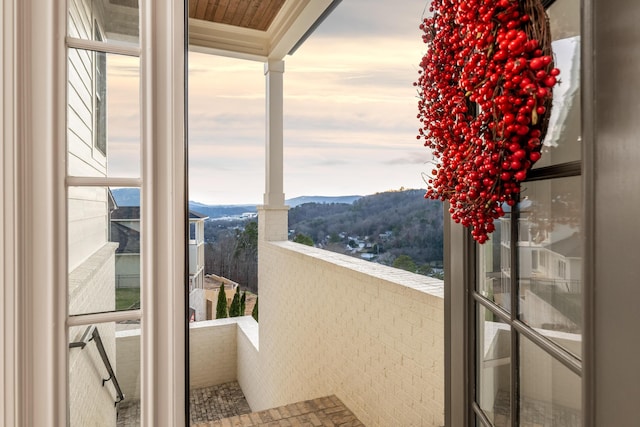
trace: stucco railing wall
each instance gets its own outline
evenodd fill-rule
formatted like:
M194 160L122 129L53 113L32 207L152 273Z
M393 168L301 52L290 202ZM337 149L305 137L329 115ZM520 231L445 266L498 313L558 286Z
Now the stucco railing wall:
M242 386L253 410L260 410L302 400L335 394L368 426L412 425L439 426L444 424L444 318L443 282L426 277L290 242L260 242L259 254L260 304L260 381L252 389Z

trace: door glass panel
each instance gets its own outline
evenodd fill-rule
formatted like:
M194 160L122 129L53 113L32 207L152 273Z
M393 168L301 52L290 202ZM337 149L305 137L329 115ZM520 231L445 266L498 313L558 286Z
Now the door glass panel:
M511 261L510 236L511 219L508 211L504 217L494 222L495 226L495 230L490 236L489 240L482 245L477 245L479 256L478 264L479 268L478 277L478 290L481 295L490 300L500 305L508 311L511 307L510 301L511 295L511 272L510 265Z
M139 45L139 7L138 0L69 0L68 21L68 33L70 37L82 39L132 45Z
M73 427L98 426L140 426L140 329L126 329L128 325L122 325L111 322L69 328L69 425Z
M477 360L476 373L477 377L476 398L478 404L485 414L492 422L495 427L510 426L511 414L511 341L510 326L500 321L496 315L481 305L477 305Z
M519 259L519 293L520 319L569 351L580 357L581 352L582 312L582 246L581 209L582 203L581 178L578 176L525 183L521 193L518 249Z
M553 89L553 103L549 116L549 124L546 136L543 141L542 157L533 167L538 168L573 161L581 160L581 137L580 60L580 0L564 0L555 2L548 10L553 41L552 48L556 67L560 69L559 82Z
M126 196L131 193L139 195L138 189L128 188L111 189L104 187L69 187L68 192L68 204L69 314L72 315L140 308L140 206L120 206L116 200L121 200L126 203Z
M67 119L68 175L73 176L96 177L106 176L131 177L140 177L140 137L139 58L78 49L68 49L68 80L67 95L68 109Z
M520 336L520 426L525 427L551 426L576 427L581 426L581 378L525 337Z

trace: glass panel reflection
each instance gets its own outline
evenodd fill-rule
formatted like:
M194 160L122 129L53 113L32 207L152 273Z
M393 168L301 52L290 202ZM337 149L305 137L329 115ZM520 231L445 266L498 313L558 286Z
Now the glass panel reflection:
M581 426L581 378L526 338L521 335L520 340L520 398L519 402L520 414L520 426L525 427L551 426L576 427Z
M536 168L581 160L580 56L580 0L555 1L547 12L550 20L551 32L553 39L552 47L554 58L555 66L561 70L558 83L553 90L553 103L549 117L549 126L543 142L542 157L533 167Z
M510 399L511 387L511 345L510 326L500 321L493 313L482 306L478 304L477 319L477 373L476 395L477 403L494 426L499 427L510 425L511 413Z
M123 177L140 177L140 135L139 62L138 58L77 49L68 49L68 85L67 89L68 111L67 138L68 160L68 175L90 177L112 176Z
M81 427L90 426L114 426L118 425L135 426L140 425L140 330L122 330L119 324L111 322L69 328L69 425Z
M508 311L511 307L510 299L511 291L511 268L510 229L511 225L510 212L507 212L504 217L495 221L496 229L490 236L488 241L481 245L477 245L479 257L478 264L479 268L478 275L478 290L481 295L490 300L500 305Z
M68 29L68 35L75 38L121 44L139 45L139 5L138 0L69 0Z
M127 206L127 204L136 203L134 194L139 194L138 189L111 189L104 187L69 187L68 192L68 255L69 265L68 294L69 314L72 315L120 310L140 309L140 206Z
M582 276L581 180L578 176L528 183L524 186L520 205L519 238L518 244L519 262L519 285L520 319L577 356L581 355L582 311Z

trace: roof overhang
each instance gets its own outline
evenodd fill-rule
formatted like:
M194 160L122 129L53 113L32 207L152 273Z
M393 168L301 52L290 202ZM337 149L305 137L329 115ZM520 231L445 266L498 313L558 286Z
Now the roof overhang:
M269 26L266 30L261 30L219 22L214 22L202 19L189 18L189 44L192 51L264 62L283 59L286 55L292 53L297 48L337 5L342 0L285 0Z

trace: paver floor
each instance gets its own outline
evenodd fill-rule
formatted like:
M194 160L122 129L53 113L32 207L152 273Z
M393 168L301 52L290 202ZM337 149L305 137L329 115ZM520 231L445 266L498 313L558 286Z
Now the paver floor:
M240 415L206 423L192 424L192 427L297 427L365 427L346 406L335 396L329 396L321 398L295 403L272 409Z
M191 427L255 427L259 426L278 427L317 427L321 426L330 427L365 427L335 395L291 404L277 408L258 412L252 412L237 381L216 386L201 389L191 390L190 397ZM117 427L132 427L140 425L140 401L124 401L119 405Z
M191 390L190 396L190 415L192 424L213 421L234 416L251 413L251 410L237 381L224 384L205 388ZM140 400L132 400L129 401L125 399L118 407L117 427L132 427L140 425Z
M575 427L581 425L581 414L580 410L563 406L546 401L535 400L525 397L521 397L520 406L520 416L519 425L523 427L531 427L552 426ZM498 391L494 404L493 424L497 427L511 426L511 416L510 393L503 391Z

